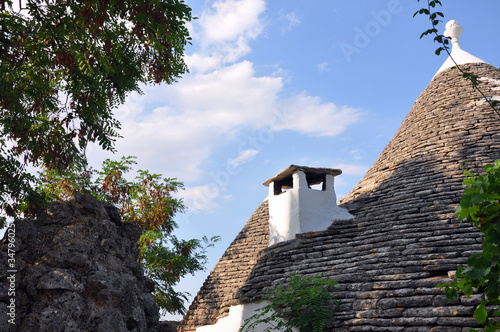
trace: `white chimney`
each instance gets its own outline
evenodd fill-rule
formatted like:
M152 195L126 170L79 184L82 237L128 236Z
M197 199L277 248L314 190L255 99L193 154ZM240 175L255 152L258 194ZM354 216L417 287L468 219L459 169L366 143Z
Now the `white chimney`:
M334 220L344 220L354 218L346 209L337 206L336 195L334 189L334 177L342 173L340 169L306 167L302 166L292 165L279 174L263 183L264 185L269 187L269 215L270 245L296 238L296 234L322 231L327 229Z

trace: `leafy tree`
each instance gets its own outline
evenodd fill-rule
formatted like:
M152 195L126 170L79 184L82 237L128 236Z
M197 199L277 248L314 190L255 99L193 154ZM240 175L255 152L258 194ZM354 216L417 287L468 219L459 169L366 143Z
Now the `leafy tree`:
M482 245L482 252L472 255L468 258L466 267L458 267L456 276L449 285L443 284L439 286L444 287L447 297L450 301L455 300L462 291L467 297L479 290L483 293L481 302L474 312L474 316L479 323L484 325L484 332L495 332L495 325L489 320L486 304L500 305L500 160L496 160L495 164L489 164L484 167L485 174L477 176L466 169L464 173L465 177L463 184L467 186L461 199L460 205L457 209L456 213L460 221L466 220L478 228L484 233ZM500 315L500 308L494 315ZM500 324L496 324L497 328L500 328Z
M139 83L172 83L187 71L183 58L184 48L190 39L186 23L192 19L191 10L182 0L64 0L60 1L28 0L19 1L20 8L14 8L17 3L11 0L0 0L0 207L9 215L15 215L20 201L28 201L32 208L24 211L34 212L41 199L30 183L35 180L26 170L27 165L42 163L50 169L63 170L79 159L89 142L97 142L103 149L113 150L114 141L119 137L120 122L113 117L113 109L123 101L130 91L140 92ZM0 227L5 225L5 217L0 223Z
M482 301L476 308L473 315L477 322L483 325L485 332L494 332L500 328L500 323L494 324L489 318L489 314L486 308L487 304L500 305L500 159L493 164L489 164L484 167L485 174L477 176L468 170L464 171L465 178L463 184L466 188L455 213L460 221L468 221L479 229L483 234L482 249L480 253L471 255L468 259L466 267L458 267L456 275L450 284L440 284L439 287L444 287L448 300L452 301L458 298L461 292L468 296L476 292L482 292ZM469 80L473 88L480 93L482 97L496 114L500 117L499 103L486 96L479 86L480 81L478 76L459 66L453 59L449 50L449 40L444 36L438 34L437 26L441 21L438 17L444 17L443 13L433 11L435 7L443 4L438 0L427 0L427 7L421 9L413 15L421 14L427 15L433 27L422 33L421 38L426 35L435 35L434 41L441 45L435 52L438 56L442 51L446 52L455 63L455 67L465 79ZM493 314L500 317L500 308Z
M206 249L218 241L218 237L213 237L209 240L205 237L201 240L180 240L171 233L177 228L174 218L175 214L184 210L184 206L181 199L176 198L171 195L183 188L183 184L174 179L162 178L161 175L139 170L134 182L126 180L124 174L131 171L135 161L133 157L124 157L119 161L106 160L103 164L103 169L98 172L92 169L83 161L62 172L54 169L47 169L40 176L38 190L43 192L48 202L55 200L65 201L69 199L74 191L89 193L101 201L112 204L118 207L123 221L135 223L144 230L139 242L140 255L139 260L147 275L154 280L156 285L155 298L158 305L166 312L183 314L185 310L184 302L187 298L187 293L175 291L174 287L183 276L204 269L207 260Z
M273 331L294 332L293 328L297 328L302 332L323 332L325 328L326 319L334 319L334 309L339 303L328 289L338 284L330 279L324 279L319 275L304 277L299 274L293 274L289 277L287 286L279 285L267 298L270 302L262 308L257 309L257 313L246 319L244 325L240 328L240 332L249 331L253 331L259 324L266 324L265 332Z

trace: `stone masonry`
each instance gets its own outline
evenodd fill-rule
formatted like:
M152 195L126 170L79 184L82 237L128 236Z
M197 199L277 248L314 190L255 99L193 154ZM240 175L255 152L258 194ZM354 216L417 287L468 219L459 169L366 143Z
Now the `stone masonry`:
M500 158L500 119L461 76L455 69L447 69L437 75L420 95L393 138L361 181L340 203L356 217L350 221L334 222L327 231L300 235L295 239L266 248L265 240L266 224L265 203L258 209L207 279L180 326L178 331L193 332L199 326L213 324L226 314L230 305L257 302L274 286L285 281L291 273L310 275L318 274L335 280L339 283L334 293L341 302L339 309L335 307L337 320L328 322L328 331L433 331L462 332L478 326L472 316L475 307L479 302L479 294L450 304L437 284L449 282L458 265L464 265L468 256L480 249L481 233L469 224L459 222L453 214L463 192L463 167L479 173L485 164ZM489 97L498 97L500 93L500 70L488 64L467 64L471 72L480 77L481 87ZM252 254L246 257L238 255L245 230L253 229L254 239L245 239L246 243L254 245ZM237 281L231 281L231 273L238 276Z

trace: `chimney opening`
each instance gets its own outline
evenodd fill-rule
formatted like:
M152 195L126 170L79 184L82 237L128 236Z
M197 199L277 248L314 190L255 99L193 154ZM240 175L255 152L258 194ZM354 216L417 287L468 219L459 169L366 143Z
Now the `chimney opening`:
M326 191L326 174L322 174L318 175L314 174L310 174L306 173L306 178L308 186L308 188L315 190Z
M317 174L306 172L305 171L307 186L308 189L323 191L327 191L327 187L326 174ZM288 176L280 179L276 179L273 181L273 194L276 196L288 191L294 189L293 180L293 175Z

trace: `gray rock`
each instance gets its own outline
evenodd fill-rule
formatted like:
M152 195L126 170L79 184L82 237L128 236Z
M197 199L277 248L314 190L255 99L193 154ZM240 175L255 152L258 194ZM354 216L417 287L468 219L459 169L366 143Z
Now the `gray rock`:
M42 290L52 290L57 289L75 291L83 291L84 289L81 283L77 281L73 274L67 271L60 269L55 269L41 277L39 282L36 288Z
M62 331L66 332L89 331L157 331L159 324L159 309L153 298L154 283L145 277L142 268L137 262L139 252L137 242L142 232L141 228L131 223L122 223L117 210L111 206L103 205L91 196L76 194L68 203L52 203L40 216L37 220L18 220L14 222L16 230L15 314L16 324L10 324L4 319L0 319L0 332L27 331ZM7 305L12 297L8 295L9 285L7 265L3 264L0 268L0 313L3 317L7 316ZM8 240L5 236L0 245L0 259L7 262Z
M113 222L118 226L119 226L122 224L121 215L120 216L118 209L113 205L108 203L104 203L106 204L103 204L104 209L105 209L109 216L109 219Z

